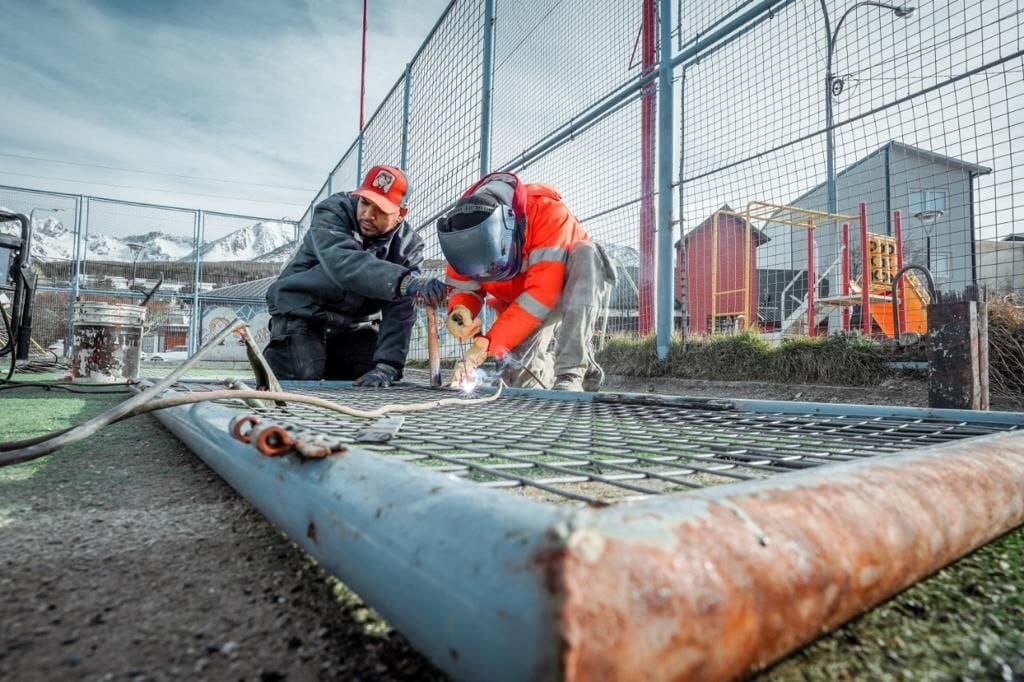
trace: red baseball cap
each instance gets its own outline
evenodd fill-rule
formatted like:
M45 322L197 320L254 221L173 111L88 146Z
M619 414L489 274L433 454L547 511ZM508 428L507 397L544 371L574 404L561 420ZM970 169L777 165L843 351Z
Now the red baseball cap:
M398 213L404 217L408 211L406 201L409 188L408 180L404 173L397 167L385 165L372 166L366 175L360 187L351 194L371 202L387 214Z

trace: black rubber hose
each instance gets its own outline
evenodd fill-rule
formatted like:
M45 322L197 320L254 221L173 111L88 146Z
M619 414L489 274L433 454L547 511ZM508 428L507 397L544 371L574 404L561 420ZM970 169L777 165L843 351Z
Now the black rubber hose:
M78 425L59 435L30 446L9 451L0 456L0 466L4 466L28 461L45 455L65 446L82 440L97 432L107 425L133 412L136 408L159 395L199 362L205 354L237 329L244 326L244 322L237 318L234 322L226 326L194 355L188 359L171 373L149 388L116 405L109 410Z

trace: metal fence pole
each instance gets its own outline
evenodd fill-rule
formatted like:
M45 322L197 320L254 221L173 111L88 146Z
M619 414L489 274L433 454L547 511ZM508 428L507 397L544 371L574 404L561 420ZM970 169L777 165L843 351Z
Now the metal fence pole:
M364 148L364 136L363 131L361 128L358 136L357 169L355 186L359 186L361 182L363 174L363 168L364 160L363 156Z
M192 311L189 328L188 350L190 355L197 351L199 344L199 332L201 327L200 316L200 303L199 296L201 261L201 250L204 238L205 226L205 215L203 210L198 210L194 215L194 230L195 240L192 303Z
M648 336L654 327L655 251L656 210L654 205L655 175L656 85L651 82L643 87L641 102L641 128L640 155L641 205L639 247L640 254L638 292L638 332L640 336ZM641 49L643 75L652 74L656 71L656 0L642 0Z
M493 70L494 16L494 0L485 0L483 46L482 85L480 141L480 175L485 175L489 172L490 164L491 93Z
M672 0L660 0L660 15L658 19L660 30L660 68L658 86L659 101L657 110L658 120L658 212L657 225L658 233L657 256L657 351L659 359L663 360L667 358L672 337L674 312L673 307L674 282L673 277L672 183L673 177L673 103L671 55L671 12Z
M411 97L411 62L406 65L404 76L403 89L402 138L401 136L401 143L400 168L404 171L408 172L408 151L409 129L410 95Z
M88 201L83 195L79 195L76 200L76 211L74 232L75 236L73 251L72 275L70 285L70 295L68 309L68 324L64 347L64 357L70 357L71 348L73 339L73 327L74 307L80 291L81 257L81 243L83 238L82 231L84 223L83 214L87 211Z

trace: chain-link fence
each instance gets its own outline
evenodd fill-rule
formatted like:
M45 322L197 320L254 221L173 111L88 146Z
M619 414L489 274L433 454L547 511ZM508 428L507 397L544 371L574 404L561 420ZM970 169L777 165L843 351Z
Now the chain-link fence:
M532 2L525 0L459 0L450 4L425 42L317 197L355 186L362 170L377 162L403 165L414 183L411 218L427 240L431 270L442 266L432 223L485 170L514 169L527 181L553 183L593 237L608 246L621 270L604 330L634 334L653 332L658 234L674 281L660 283L673 294L656 315L693 335L750 328L770 339L855 329L881 339L925 330L923 309L930 297L925 274L912 269L903 281L898 330L892 321L893 277L903 264L926 267L940 292L981 285L998 295L1024 291L1024 203L1021 180L1024 157L1014 133L1024 125L1023 11L1021 1L922 2L916 5L822 0L736 0L730 3L635 0ZM658 209L659 150L671 137L674 217ZM662 61L667 63L673 104L671 133L658 107L655 75ZM661 52L662 22L670 22L674 54ZM446 355L459 352L449 341Z
M602 331L635 335L682 330L694 335L748 328L770 339L856 329L880 339L926 330L923 309L931 295L924 272L912 270L903 281L899 322L893 325L893 277L903 265L923 266L943 293L981 284L996 295L1024 293L1024 156L1017 132L1024 128L1024 4L1019 0L924 1L915 6L842 0L734 0L730 2L457 0L451 2L401 76L327 178L298 224L10 189L0 190L0 205L36 215L42 293L142 290L164 274L163 295L193 311L202 298L243 307L259 303L267 284L310 226L314 206L332 193L351 190L371 164L403 165L412 181L410 219L427 241L425 270L440 273L444 265L435 232L436 219L486 170L514 170L527 181L553 184L593 238L607 246L620 270ZM187 346L201 338L201 319L190 313ZM442 334L444 355L458 356L460 348ZM421 323L411 346L425 349Z
M193 352L208 332L229 310L259 327L256 334L266 331L266 289L295 249L299 225L289 221L38 191L14 187L0 187L0 208L29 216L32 224L31 258L37 281L33 307L32 336L38 346L62 353L71 332L72 305L75 300L138 304L150 291L157 290L147 304L147 320L142 350L146 356ZM0 231L14 231L17 223L0 223Z

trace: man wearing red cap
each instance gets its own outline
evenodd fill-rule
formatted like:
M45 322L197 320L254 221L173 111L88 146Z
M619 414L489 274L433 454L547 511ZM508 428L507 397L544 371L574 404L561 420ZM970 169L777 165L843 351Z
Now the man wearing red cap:
M271 368L281 380L355 379L359 386L387 386L401 378L415 318L414 301L435 306L446 298L446 286L442 281L419 274L424 243L405 221L409 184L404 172L394 166L371 167L358 190L333 194L316 206L310 227L296 253L268 291L267 298L271 321L271 339L264 353Z

